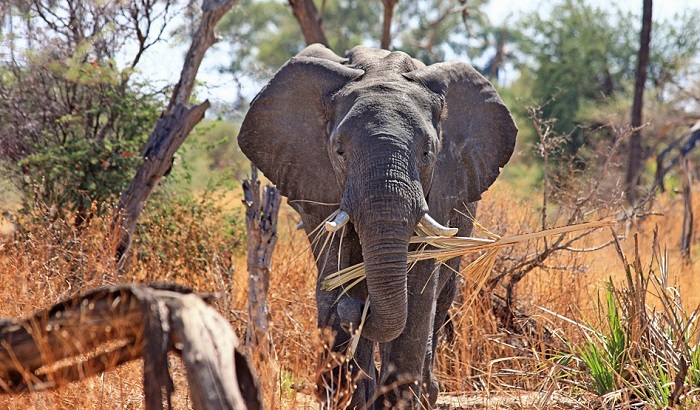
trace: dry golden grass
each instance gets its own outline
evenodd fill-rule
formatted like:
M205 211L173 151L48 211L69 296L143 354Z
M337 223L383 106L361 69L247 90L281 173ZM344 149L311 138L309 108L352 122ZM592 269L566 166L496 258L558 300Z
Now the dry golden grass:
M88 228L79 232L59 222L32 225L21 236L0 236L0 317L19 317L48 306L67 296L101 285L128 282L169 281L192 287L198 291L220 293L219 307L242 339L246 321L247 278L244 249L219 228L227 223L216 213L197 223L198 214L187 214L184 207L175 211L170 221L153 217L142 222L149 227L135 244L133 259L125 273L115 274L110 250L103 247L106 223L95 219ZM445 389L454 396L473 395L477 397L516 396L515 390L552 393L538 398L537 405L545 408L560 396L576 400L581 390L558 377L562 371L551 359L551 345L507 334L495 324L488 300L468 297L479 284L467 277L462 285L460 302L456 303L453 315L455 338L453 343L439 345L436 369ZM316 363L323 342L317 332L314 296L315 267L303 234L295 229L296 215L285 207L280 218L280 235L273 263L269 297L273 359L268 363L255 363L266 375L262 382L266 409L316 408L310 397L316 374ZM561 331L574 341L577 337L578 329L536 308L540 306L566 316L592 319L593 300L606 279L622 280L624 270L614 249L610 247L590 253L560 253L547 261L548 269L534 269L516 288L515 298L521 307L539 322ZM0 396L0 409L143 409L140 363L133 363L103 375L50 392L12 396ZM643 256L648 258L654 226L659 226L659 242L670 250L670 269L672 282L681 288L689 310L700 304L700 266L696 263L683 263L678 250L682 218L682 201L671 194L660 197L654 209L664 215L650 217L629 227L628 237L637 232ZM485 195L476 218L485 226L502 236L538 231L538 216L534 208L539 201L519 202L504 184L497 185ZM181 364L173 357L176 388L175 408L188 408L186 384ZM587 237L579 246L583 248L609 241L610 230L602 229ZM518 252L532 252L538 244L519 244L506 257ZM622 240L623 247L631 250L632 240ZM174 219L180 226L168 226ZM700 254L693 251L693 261Z

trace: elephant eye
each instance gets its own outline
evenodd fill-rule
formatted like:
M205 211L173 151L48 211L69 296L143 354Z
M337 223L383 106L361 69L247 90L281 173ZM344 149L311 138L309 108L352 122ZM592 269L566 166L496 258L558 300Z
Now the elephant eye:
M433 146L429 143L431 142L426 142L423 147L421 159L424 164L429 164L432 160L434 156Z
M343 145L342 144L338 144L336 147L336 154L344 159L345 157L345 149Z

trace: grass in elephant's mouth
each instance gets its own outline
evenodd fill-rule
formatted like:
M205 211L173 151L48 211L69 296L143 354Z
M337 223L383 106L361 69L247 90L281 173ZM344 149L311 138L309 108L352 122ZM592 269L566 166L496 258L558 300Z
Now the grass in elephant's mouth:
M409 252L408 257L409 271L415 263L423 260L434 259L442 263L453 258L477 252L483 252L480 256L470 263L460 272L455 273L471 279L476 285L465 299L465 304L471 304L485 285L494 266L499 250L504 247L535 239L577 231L589 230L616 225L614 221L602 221L593 222L548 229L537 232L503 238L493 233L474 220L474 226L488 238L462 237L445 237L427 236L420 232L409 241L420 245L418 250ZM323 290L332 290L343 286L344 293L365 279L364 263L360 263L338 271L328 276L321 286ZM354 330L347 353L348 358L352 358L357 347L369 307L369 299L366 299L362 315L358 329ZM324 243L325 247L333 234L328 234ZM317 243L323 231L319 232L314 239ZM334 216L330 215L328 220Z
M593 222L566 226L548 229L537 232L501 238L476 224L475 226L485 232L489 238L457 237L415 236L411 238L410 243L421 244L418 250L409 252L408 257L409 268L419 261L433 259L442 262L472 253L484 252L480 257L470 264L459 274L472 277L485 278L493 266L498 251L503 247L509 246L535 239L578 231L596 229L615 225L617 222L604 220ZM338 271L328 276L321 286L323 290L332 290L342 286L346 291L365 280L364 262ZM433 248L428 248L429 244Z

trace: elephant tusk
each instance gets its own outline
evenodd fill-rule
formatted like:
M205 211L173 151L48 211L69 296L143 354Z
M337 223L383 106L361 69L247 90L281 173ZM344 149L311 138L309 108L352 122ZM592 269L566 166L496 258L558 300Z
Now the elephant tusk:
M436 236L444 236L451 237L457 234L459 228L452 228L446 227L442 225L432 218L430 215L426 213L419 222L427 232Z
M336 217L331 221L327 221L325 224L325 229L329 232L335 232L339 230L347 224L350 218L346 211L340 211Z

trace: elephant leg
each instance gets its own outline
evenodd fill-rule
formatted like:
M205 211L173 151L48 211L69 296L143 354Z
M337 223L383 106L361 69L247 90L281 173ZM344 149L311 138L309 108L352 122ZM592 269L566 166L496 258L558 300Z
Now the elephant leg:
M362 337L352 360L348 361L344 359L350 340L350 335L343 326L342 316L339 312L339 306L346 306L346 321L357 322L352 307L357 306L357 316L361 315L362 304L367 296L366 286L356 286L347 294L342 294L342 290L325 291L321 289L321 284L326 276L338 270L362 261L361 250L355 230L351 230L341 239L338 234L323 247L317 245L312 247L317 263L319 274L316 287L316 297L318 316L317 324L328 346L324 351L319 361L319 371L317 379L317 396L322 403L328 404L330 408L339 408L339 404L350 401L350 408L362 408L373 395L376 387L377 372L374 363L374 343ZM316 220L302 213L302 218L309 234L322 220Z
M440 266L438 286L437 290L438 294L435 311L434 324L426 352L422 377L422 384L426 390L424 407L433 408L437 400L440 388L439 383L434 374L434 364L439 336L442 329L447 323L449 311L457 292L457 278L455 273L460 271L461 258L455 258ZM477 203L466 204L466 210L459 212L451 210L449 216L449 226L459 227L459 235L469 236L473 228L472 222L466 215L476 216Z
M365 407L374 395L376 390L377 371L374 362L374 353L375 343L365 338L361 338L351 360L346 360L347 350L351 339L350 335L343 326L337 311L338 299L339 294L335 292L324 292L323 296L319 298L319 328L324 329L330 329L332 333L332 338L329 345L330 349L324 349L320 364L320 370L317 382L317 394L321 402L327 404L329 408L345 408L349 399L349 409L373 408ZM320 318L326 318L326 322L321 322ZM341 296L341 301L348 296Z
M394 408L417 409L426 401L423 397L424 391L421 386L424 363L429 340L432 336L438 280L437 272L433 272L434 263L426 261L416 264L408 274L408 315L407 322L404 332L391 342L380 344L381 361L380 386L386 392L375 402L375 407L382 408Z
M368 404L375 394L377 379L377 370L374 361L374 354L376 343L364 338L361 338L354 356L350 363L352 376L354 374L355 385L349 409L363 409L372 410L374 407Z
M423 404L427 408L433 408L437 400L439 391L439 383L433 372L435 358L439 335L443 327L447 324L449 309L456 294L456 277L453 272L458 271L460 262L458 258L447 262L447 266L440 267L440 286L439 295L437 300L433 330L430 338L423 368L423 385L426 390L425 396L427 401Z

